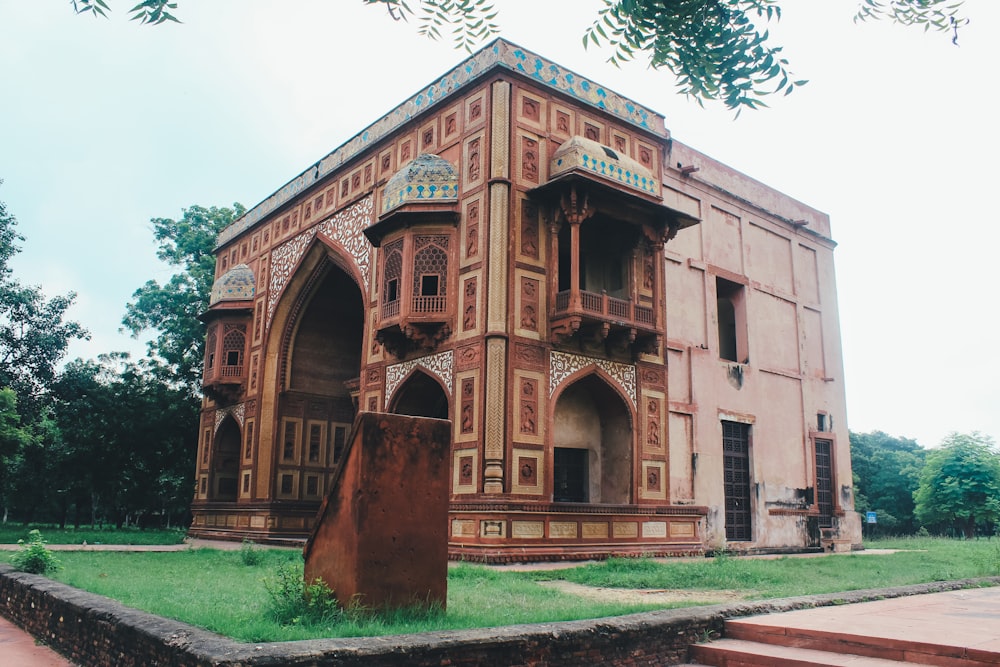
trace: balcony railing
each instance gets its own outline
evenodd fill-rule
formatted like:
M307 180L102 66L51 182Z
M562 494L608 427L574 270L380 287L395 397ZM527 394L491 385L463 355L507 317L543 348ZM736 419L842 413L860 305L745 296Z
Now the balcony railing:
M415 315L419 314L442 313L446 312L447 304L447 300L445 296L414 296L411 305L411 312Z
M572 315L583 315L614 323L636 325L641 328L652 329L656 327L655 310L651 307L637 304L631 300L608 296L606 292L597 293L580 290L579 295L579 310L570 308L572 292L568 291L557 292L555 300L555 316Z
M221 371L220 375L223 377L241 377L243 374L243 365L241 364L239 365L225 365L221 366Z
M382 320L398 317L400 310L400 300L398 299L393 301L383 302L382 307Z

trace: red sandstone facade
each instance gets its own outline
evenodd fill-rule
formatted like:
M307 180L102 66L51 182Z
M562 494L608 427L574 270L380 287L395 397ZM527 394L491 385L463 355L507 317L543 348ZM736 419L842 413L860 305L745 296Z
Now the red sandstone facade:
M222 233L208 326L203 408L192 535L264 539L307 537L359 410L451 419L448 540L451 556L485 560L580 558L622 553L693 553L708 549L789 550L860 543L860 526L853 505L833 260L828 217L671 139L661 116L515 45L497 40L307 170Z

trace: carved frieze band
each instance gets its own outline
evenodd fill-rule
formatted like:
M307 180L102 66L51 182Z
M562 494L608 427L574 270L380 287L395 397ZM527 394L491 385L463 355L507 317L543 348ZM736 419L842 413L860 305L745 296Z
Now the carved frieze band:
M244 425L245 410L246 406L243 402L235 405L216 410L215 415L215 422L214 431L217 432L222 422L227 416L232 415L242 429Z
M450 398L453 392L453 382L454 354L452 350L441 353L410 360L387 367L385 374L386 378L385 401L387 405L393 394L403 380L414 368L419 367L441 380L446 387Z
M359 201L318 225L307 230L275 249L271 256L271 269L267 299L267 329L270 326L278 300L294 269L317 233L343 248L355 262L363 279L366 293L370 286L371 246L361 231L373 221L374 204L371 196Z
M633 408L637 405L637 392L636 369L634 365L554 351L550 355L550 398L568 377L591 366L598 367L614 380L631 400Z

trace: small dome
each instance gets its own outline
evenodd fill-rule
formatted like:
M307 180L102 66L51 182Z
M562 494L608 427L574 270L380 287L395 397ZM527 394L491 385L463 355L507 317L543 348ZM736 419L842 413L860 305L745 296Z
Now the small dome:
M564 142L553 154L550 167L550 179L554 179L567 172L576 171L600 176L656 197L660 197L658 184L649 169L643 166L631 158L597 142L577 135Z
M228 271L217 279L213 285L210 298L210 306L222 301L237 301L252 300L255 294L255 281L253 273L249 266L245 264L239 264Z
M431 154L421 154L403 166L386 183L383 200L383 214L404 204L424 202L429 203L456 202L458 198L458 175L454 166L439 156Z

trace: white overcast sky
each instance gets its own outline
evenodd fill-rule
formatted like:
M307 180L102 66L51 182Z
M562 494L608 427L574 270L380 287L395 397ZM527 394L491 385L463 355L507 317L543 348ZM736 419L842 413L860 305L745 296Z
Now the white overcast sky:
M599 0L496 0L504 37L660 112L675 138L831 215L835 241L850 428L856 431L883 430L934 447L948 432L980 430L1000 440L1000 339L993 281L1000 258L1000 221L993 201L999 182L1000 125L997 121L1000 1L967 0L968 24L956 48L945 35L885 24L853 24L856 0L784 0L782 21L771 28L796 74L811 83L759 112L746 112L737 120L721 106L705 110L675 93L672 77L635 62L619 70L604 62L610 52L581 48L581 36L602 4ZM171 271L156 260L150 217L178 218L187 205L255 205L307 167L462 60L466 54L416 35L415 25L394 23L380 7L364 7L360 0L178 0L183 25L142 26L127 20L128 0L109 0L115 14L108 20L73 15L69 0L0 0L0 198L18 218L24 251L13 263L17 276L53 295L73 290L79 295L70 315L92 331L92 341L72 345L71 356L92 357L115 349L143 353L143 345L118 332L130 293L150 278L166 280Z

